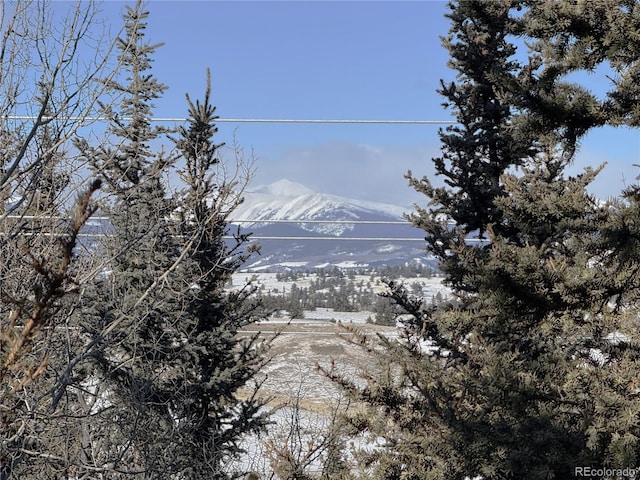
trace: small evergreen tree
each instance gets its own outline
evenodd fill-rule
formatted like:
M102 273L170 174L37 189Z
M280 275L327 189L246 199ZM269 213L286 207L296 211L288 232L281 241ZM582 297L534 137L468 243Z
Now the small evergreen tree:
M137 473L153 479L163 472L173 472L175 460L170 451L177 441L171 403L174 393L169 381L178 367L175 363L183 340L179 326L179 313L183 308L183 301L172 287L169 276L179 262L180 248L171 219L174 206L164 186L164 177L176 159L151 151L151 144L158 141L164 133L163 129L151 125L153 102L166 88L150 74L152 55L158 45L147 44L144 35L148 14L139 2L124 13L124 37L118 39L119 59L126 76L122 82L116 78L108 80L109 91L120 100L120 109L110 108L104 112L112 119L108 130L113 147L105 144L95 148L82 139L76 144L104 181L107 196L101 208L109 218L111 231L102 248L103 272L85 289L82 313L79 322L86 334L88 344L80 358L87 358L90 362L80 362L74 371L90 389L77 389L79 403L97 405L91 428L91 437L100 444L95 462L123 475Z
M256 289L249 284L238 291L225 291L225 285L252 252L245 235L236 235L230 240L223 239L229 229L228 216L242 201L241 192L247 179L229 180L218 156L218 150L223 145L213 143L212 139L217 130L215 126L215 109L210 102L210 79L208 74L204 101L194 103L187 97L189 108L189 126L181 129L176 144L185 162L181 177L186 187L179 201L182 213L179 232L187 241L184 246L186 259L180 266L177 277L188 289L184 292L185 308L180 317L181 328L185 334L184 347L177 361L182 366L180 375L173 380L175 398L172 402L172 410L180 429L179 459L181 463L180 475L186 478L232 478L235 472L225 472L225 465L241 452L240 442L249 434L262 430L266 421L263 403L256 398L257 389L251 390L244 401L240 396L240 389L247 386L264 363L265 343L259 343L258 335L238 337L239 330L259 319L258 303L250 297Z
M109 272L85 293L84 325L91 340L87 382L98 383L90 393L102 405L95 417L95 435L101 439L103 462L111 465L108 470L123 475L141 474L146 478L226 478L235 474L224 472L225 464L240 452L240 440L265 425L261 405L250 389L246 401L239 394L263 364L263 350L256 337L239 338L239 329L257 318L252 286L231 293L225 290L231 275L253 251L246 246L247 235L235 235L231 243L225 242L228 214L241 202L241 193L250 172L238 172L241 176L230 180L224 176L226 166L219 163L218 146L211 141L216 130L208 85L204 103L189 101L189 127L179 129L175 156L152 152L150 144L166 132L151 126L152 102L165 88L148 72L155 47L145 43L143 36L147 15L139 1L135 8L128 8L125 17L126 37L120 40L121 60L129 74L126 85L112 81L109 86L122 97L120 112L107 112L113 116L111 133L116 140L116 148L91 149L85 142L79 145L106 181L112 201L104 206L114 231L105 246ZM186 189L170 199L163 180L181 156L185 165L180 174ZM242 159L238 157L238 168L243 168Z
M378 295L375 300L373 307L373 310L375 314L375 322L377 325L392 326L396 326L396 314L394 304L391 299L384 295Z

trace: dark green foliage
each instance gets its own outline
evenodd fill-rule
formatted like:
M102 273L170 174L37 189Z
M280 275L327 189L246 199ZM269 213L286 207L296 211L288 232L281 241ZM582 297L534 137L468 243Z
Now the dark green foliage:
M452 31L445 43L459 77L441 91L460 122L441 134L444 155L434 161L447 186L435 189L429 180L410 177L411 184L429 198L430 208L418 208L411 220L426 231L428 250L438 258L447 283L454 289L455 301L434 306L391 283L391 296L410 316L403 341L359 339L371 351L378 352L382 374L362 388L342 378L337 379L348 391L371 406L372 418L354 417L354 424L386 439L387 448L367 454L375 478L519 479L572 478L577 466L622 468L640 463L638 387L634 379L640 353L637 316L640 287L637 217L637 186L626 191L621 199L601 203L585 190L601 169L590 169L572 178L564 172L576 153L579 139L592 127L627 119L633 125L633 112L620 110L620 101L606 110L586 88L566 82L562 74L584 66L575 60L587 50L571 42L589 41L590 30L575 27L581 21L569 3L465 1L451 4ZM605 21L603 31L626 30L630 22L615 23L623 11L638 8L621 2L602 2L613 14L606 14L599 3L593 17ZM514 37L537 34L527 66L513 61ZM576 50L565 62L551 47L565 41ZM603 55L602 61L626 49L621 47ZM618 63L624 71L637 60Z
M638 103L640 92L640 61L639 57L640 41L635 33L640 29L639 4L634 0L600 0L589 2L526 2L529 9L524 16L523 26L526 33L537 41L536 49L553 72L560 75L578 71L592 71L603 66L609 66L612 70L609 76L611 83L606 95L600 99L596 108L590 108L580 121L596 123L605 121L615 125L626 125L636 127L640 126L640 110ZM571 100L576 109L594 106L593 100L580 105L580 98L575 97Z
M263 404L255 399L250 389L247 401L238 400L239 390L247 385L264 363L264 345L259 344L257 335L242 338L237 335L240 329L258 319L258 305L249 297L255 290L249 286L238 292L226 292L224 287L251 252L245 248L246 238L238 235L229 243L222 238L227 229L227 217L241 201L236 185L214 170L220 164L216 154L220 146L213 143L212 138L216 132L214 108L210 103L209 81L203 102L189 103L189 127L179 129L180 136L176 143L186 165L181 175L186 187L180 201L185 217L181 223L180 234L189 239L185 248L189 253L188 257L179 267L179 277L191 286L184 294L186 304L179 320L188 334L179 361L183 367L181 376L174 383L178 401L174 404L174 414L181 429L180 452L183 464L188 467L181 472L189 478L225 478L222 466L241 451L239 443L248 434L262 429L266 422L265 414L259 411Z
M77 144L105 181L108 194L104 208L110 219L112 233L103 246L107 270L85 289L81 325L89 340L76 374L85 376L83 383L96 385L92 393L97 404L91 423L91 437L100 440L102 463L115 477L137 475L147 478L227 478L235 474L225 471L226 464L240 452L240 441L248 434L261 429L266 420L249 382L263 364L263 348L256 337L238 337L238 330L257 319L256 304L249 298L254 289L249 286L239 291L224 291L232 275L252 252L241 234L226 244L227 216L240 203L244 178L228 179L217 155L219 146L211 141L217 130L209 85L203 102L192 102L188 97L189 125L179 129L173 154L155 153L151 145L159 141L166 131L151 126L152 102L165 88L149 72L154 46L145 43L143 35L147 15L140 2L125 14L126 37L118 41L127 82L110 81L109 88L121 97L120 111L107 111L112 118L110 131L113 147L91 148L85 141ZM179 173L185 188L171 198L164 184L179 160L184 164ZM243 168L240 157L236 168ZM247 394L238 391L247 386Z
M104 243L107 273L86 288L82 324L90 341L90 362L82 372L90 377L85 382L98 382L97 395L105 406L99 409L93 421L97 436L104 437L103 443L111 452L101 452L121 474L142 473L148 478L154 478L161 471L173 472L175 459L164 451L177 441L177 432L171 409L174 394L171 382L185 333L180 327L179 313L184 307L180 292L173 290L169 277L179 257L180 250L170 216L174 208L163 185L163 177L174 160L152 152L150 144L163 132L151 126L152 100L159 97L165 88L148 72L154 47L145 43L143 32L148 14L139 2L135 8L128 7L124 16L126 37L119 39L118 46L126 83L113 80L107 86L120 97L120 112L107 111L112 118L109 129L114 147L104 146L93 148L85 142L78 142L78 146L104 181L109 196L103 208L110 220L113 232Z
M396 309L394 308L394 304L388 297L384 296L378 296L375 301L373 306L373 310L375 314L375 322L377 325L394 326L396 325Z

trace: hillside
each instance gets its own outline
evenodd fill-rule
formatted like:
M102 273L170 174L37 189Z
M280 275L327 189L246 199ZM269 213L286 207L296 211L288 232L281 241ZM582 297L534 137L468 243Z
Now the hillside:
M316 192L303 185L285 180L281 180L272 184L256 188L245 194L245 201L234 213L234 224L239 226L243 232L251 232L254 240L260 243L262 256L245 267L249 271L273 271L296 268L357 267L361 268L400 264L418 259L425 260L422 238L422 231L410 225L403 216L406 209L393 205L359 200Z

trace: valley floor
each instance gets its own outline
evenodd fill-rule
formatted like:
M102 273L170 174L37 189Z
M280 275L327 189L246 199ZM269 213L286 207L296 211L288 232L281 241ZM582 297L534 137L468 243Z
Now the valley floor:
M402 330L395 326L374 325L375 313L371 310L344 312L319 307L312 310L304 310L302 319L291 319L286 311L278 312L266 321L252 325L243 331L242 335L261 334L265 339L276 335L270 354L271 361L263 371L259 380L263 380L261 395L274 410L272 416L273 424L266 436L249 438L245 445L247 452L241 460L242 467L260 473L260 478L279 478L272 471L279 454L288 455L302 463L307 462L306 473L319 472L322 451L312 452L309 447L326 438L332 418L351 407L337 385L326 378L319 368L333 368L351 379L357 380L362 372L377 370L373 360L365 350L348 342L351 328L370 336L380 334L396 339ZM286 281L278 280L274 273L235 274L232 288L240 288L249 280L266 290L286 295L294 283L302 289L316 279L315 274ZM442 284L440 277L398 279L407 283L418 283L425 299L433 297L438 293L446 295L448 291ZM357 284L369 283L372 293L382 293L386 286L378 279L372 279L370 275L355 275L350 281ZM350 444L371 445L363 439L349 439Z

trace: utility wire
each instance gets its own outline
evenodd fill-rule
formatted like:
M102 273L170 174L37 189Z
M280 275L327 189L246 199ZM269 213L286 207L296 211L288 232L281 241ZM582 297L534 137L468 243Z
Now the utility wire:
M259 118L217 118L214 122L225 123L279 123L302 124L395 124L436 125L450 125L458 122L451 120L395 120L373 119L281 119ZM412 225L407 221L372 221L350 220L286 220L244 219L230 219L227 223L234 224L248 223L317 224L360 224L383 225ZM424 239L415 238L411 239L406 238L342 237L300 237L252 236L251 238L257 240L322 240L389 241L424 241ZM181 117L155 117L148 120L158 123L186 123L189 119ZM76 117L72 116L64 118L67 120L89 122L107 122L111 120L106 117ZM50 118L25 115L10 115L1 117L8 120L46 120ZM88 237L101 236L99 234L82 234L79 236ZM131 121L130 117L121 117L120 121ZM94 217L93 220L103 220L105 217ZM32 217L23 216L24 220Z
M261 223L292 224L349 224L363 224L386 225L413 225L407 221L387 221L365 220L296 220L284 219L280 220L268 219L232 219L226 221L231 224L250 223Z
M396 120L374 119L283 119L261 118L216 118L215 123L279 123L302 124L380 124L449 125L459 123L453 120ZM373 221L351 220L297 220L231 219L226 222L233 224L249 223L324 224L361 224L384 225L412 225L407 221ZM357 241L391 241L424 242L423 238L362 237L334 237L274 236L251 236L251 240L292 240ZM103 116L91 117L70 116L63 119L69 121L98 122L108 122L112 119ZM39 120L43 121L56 118L57 117L43 117L27 115L7 115L0 118L7 120ZM182 117L155 117L148 120L157 123L187 123L189 119ZM79 233L78 237L98 237L106 234ZM132 121L130 117L120 117L119 121ZM92 220L106 220L106 217L93 217ZM27 216L22 216L21 219L32 219L37 217ZM234 238L231 236L225 236L222 238ZM45 234L57 236L60 234ZM15 218L13 215L6 218Z
M253 241L266 240L315 241L319 240L324 241L373 241L396 242L425 242L424 238L398 237L350 237L328 236L274 236L250 235L249 239ZM404 225L411 226L412 224L407 221L386 221L364 220L289 220L259 219L235 219L226 221L230 224L252 223L275 224L322 224L351 225L355 224L376 225ZM102 233L80 233L77 237L92 238L98 238L109 234ZM60 237L65 234L49 233L35 233L34 232L21 234L24 236L34 236L38 235ZM8 216L7 218L30 220L41 218L36 216L28 216ZM94 220L108 220L108 217L90 217L89 221ZM231 235L225 235L221 238L228 239L234 239L235 237ZM63 217L52 217L46 219L58 219L62 221ZM467 240L472 243L477 240L472 239Z
M373 119L259 119L241 118L232 119L234 118L222 119L215 119L215 122L242 123L305 123L328 124L419 124L428 125L453 124L458 122L450 120L395 120Z
M227 219L226 223L232 224L249 223L269 223L292 224L301 224L305 223L316 224L378 224L401 225L413 225L408 221L359 220L315 220L293 219ZM36 220L40 219L55 220L65 220L67 217L55 216L14 215L9 215L4 218L18 220ZM108 221L110 217L100 216L93 216L88 218L88 222L95 221Z
M247 238L250 240L292 240L303 241L310 240L314 241L318 240L323 241L380 241L390 242L392 241L403 242L425 242L424 238L407 238L385 237L342 237L324 236L320 237L304 236L256 236L252 235ZM224 236L223 238L231 239L235 237L232 236Z
M213 123L281 123L314 124L397 124L436 125L451 125L459 122L452 120L406 120L364 119L283 119L261 118L216 118ZM156 117L148 119L149 121L159 123L186 123L190 119L183 117ZM79 117L72 116L62 118L68 121L99 122L110 122L110 118L100 116L96 117ZM43 121L49 120L58 117L42 117L27 115L7 115L0 118L8 120L35 120L39 119ZM116 117L121 121L131 121L132 119L128 117Z

